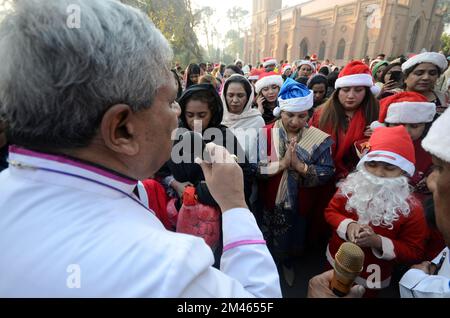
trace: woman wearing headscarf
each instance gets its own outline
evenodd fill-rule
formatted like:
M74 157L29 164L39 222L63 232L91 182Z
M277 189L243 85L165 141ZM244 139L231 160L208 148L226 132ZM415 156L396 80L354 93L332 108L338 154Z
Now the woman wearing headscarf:
M199 202L208 205L217 206L216 202L209 192L205 180L201 167L194 163L194 154L185 154L183 149L178 144L181 140L182 131L195 131L202 134L203 139L206 143L213 142L219 145L226 147L229 152L237 156L241 167L244 173L244 183L247 202L251 192L251 186L253 179L252 170L245 155L236 138L228 128L221 124L223 117L223 107L222 102L214 87L209 84L199 84L192 86L184 92L179 101L181 111L179 132L172 151L171 159L167 164L175 180L182 184L190 183L195 187ZM183 189L177 189L179 194L182 195Z
M243 76L238 74L233 74L225 82L221 97L224 108L224 113L222 123L226 127L230 128L237 138L247 157L251 162L256 164L257 160L257 142L258 130L263 127L265 123L260 112L252 106L254 98L254 94L252 86L248 80Z

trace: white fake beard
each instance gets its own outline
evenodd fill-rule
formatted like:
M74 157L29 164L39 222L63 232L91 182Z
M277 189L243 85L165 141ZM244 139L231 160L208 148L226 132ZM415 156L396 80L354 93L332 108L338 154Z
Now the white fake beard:
M349 175L344 181L339 184L339 188L341 193L348 198L346 208L348 212L356 211L358 215L358 223L363 224L371 224L375 226L381 226L393 229L393 223L397 221L401 215L408 216L410 212L410 207L407 199L411 192L407 177L403 176L395 178L384 178L378 177L370 173L362 166L355 172Z

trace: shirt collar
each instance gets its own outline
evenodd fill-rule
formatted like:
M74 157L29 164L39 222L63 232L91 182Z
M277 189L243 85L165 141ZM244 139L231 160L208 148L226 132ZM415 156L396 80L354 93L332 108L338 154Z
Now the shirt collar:
M22 168L40 169L59 173L76 178L80 178L86 180L106 185L131 195L138 181L122 175L99 165L63 155L59 155L40 152L13 145L9 147L9 158L10 166L15 167Z

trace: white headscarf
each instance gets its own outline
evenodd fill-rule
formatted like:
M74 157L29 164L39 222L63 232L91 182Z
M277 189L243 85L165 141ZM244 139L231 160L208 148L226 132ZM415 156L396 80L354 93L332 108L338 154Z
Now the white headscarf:
M221 96L224 111L222 124L228 127L234 134L245 153L246 156L250 163L256 163L258 159L258 133L261 128L265 126L265 123L259 110L252 108L254 97L254 92L253 87L244 76L238 74L234 74L228 78L224 86ZM242 77L247 83L251 89L251 94L241 114L234 114L229 112L226 100L226 92L230 86L226 84L227 82L238 77Z
M224 85L224 88L221 94L221 98L224 106L224 112L223 117L222 124L230 128L236 129L237 128L262 128L265 124L261 114L258 110L252 107L253 102L254 98L254 92L253 87L247 79L243 76L239 74L234 74L228 78ZM249 87L251 87L251 93L245 106L241 114L234 114L229 112L227 103L226 98L226 91L225 86L228 90L227 82L238 77L242 78L248 82Z

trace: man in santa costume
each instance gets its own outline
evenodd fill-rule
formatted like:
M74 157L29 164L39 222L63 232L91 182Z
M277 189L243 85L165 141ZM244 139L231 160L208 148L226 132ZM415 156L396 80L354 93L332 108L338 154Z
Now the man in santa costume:
M450 297L450 196L450 111L447 110L436 120L422 144L425 149L433 155L433 161L435 168L433 172L428 179L428 185L433 194L437 225L444 237L446 248L432 262L424 262L418 265L413 266L403 277L400 282L400 290L401 296L406 298L415 297L433 298L440 297Z
M389 286L394 263L402 263L411 264L421 260L424 252L424 244L427 234L427 226L421 204L411 195L407 178L414 174L415 155L412 140L403 126L389 128L377 128L369 140L370 150L360 161L355 172L349 175L339 186L339 190L333 198L325 212L325 218L332 228L333 232L327 250L327 258L332 266L334 262L334 257L341 244L346 241L354 243L361 247L365 254L364 268L356 282L367 288L366 297L375 296L377 290Z

